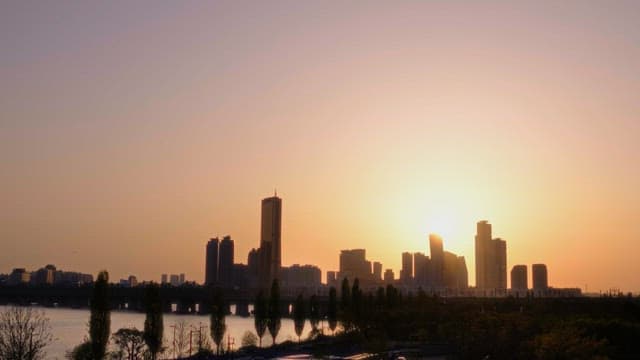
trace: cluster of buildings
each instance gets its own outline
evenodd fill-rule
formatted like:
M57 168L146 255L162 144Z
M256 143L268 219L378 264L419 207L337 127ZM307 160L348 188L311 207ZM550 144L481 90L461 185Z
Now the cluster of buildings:
M164 285L168 284L172 286L180 286L186 283L186 278L184 273L180 273L182 274L169 274L171 275L163 274L161 276L161 284Z
M331 285L339 289L343 279L359 279L361 288L371 290L391 283L404 291L423 290L428 292L456 296L483 296L487 297L513 295L518 296L581 296L580 289L557 289L549 287L547 267L543 264L532 264L532 288L529 287L527 265L514 265L510 272L511 288L507 284L507 241L493 237L491 224L486 221L478 221L475 238L475 262L476 288L469 288L467 265L464 257L444 250L442 237L434 234L429 235L429 256L421 252L402 252L402 266L397 279L392 269L384 269L380 262L367 260L365 249L341 250L339 257L339 271L327 271L327 286L322 284L322 274L319 266L294 264L288 267L281 266L282 244L281 239L282 199L275 194L261 201L260 245L248 253L246 264L236 263L234 255L234 240L229 236L211 239L206 243L205 285L232 289L247 288L251 289L268 288L274 279L278 279L284 290L319 292ZM54 265L48 265L31 273L22 268L15 269L8 275L0 275L0 284L11 285L25 284L40 285L81 285L93 282L93 275L57 270ZM185 274L161 274L161 285L181 286L186 283ZM137 278L132 275L125 279L120 279L119 286L134 287L139 285Z
M260 247L251 249L247 257L247 265L234 262L234 242L229 235L221 238L211 238L206 245L205 274L205 286L219 286L225 288L268 288L274 279L279 279L283 288L292 289L317 289L321 287L321 270L316 266L295 264L289 267L283 267L281 263L281 231L282 199L276 195L263 199L261 205Z
M327 286L339 287L344 278L351 280L358 278L362 289L373 289L377 287L392 284L406 291L422 289L434 293L464 296L497 296L533 294L537 296L569 296L580 295L580 289L554 289L548 286L547 267L543 264L532 265L533 289L529 289L526 265L515 265L511 272L511 288L508 287L507 260L507 245L505 239L493 238L491 223L481 220L477 225L475 240L475 258L476 284L474 288L469 287L468 272L465 258L444 250L442 237L434 234L429 235L429 256L421 252L402 252L402 267L397 279L392 269L384 269L380 262L367 260L365 249L341 250L339 257L339 271L327 271ZM230 236L211 239L206 246L205 284L227 288L267 288L274 279L279 279L284 289L323 289L321 269L313 265L294 265L284 268L281 263L282 244L281 239L282 199L275 196L263 199L261 205L260 246L249 251L246 265L234 262L234 242Z
M393 284L407 290L421 289L432 292L441 292L445 290L463 290L468 288L468 273L465 258L444 250L442 238L432 233L429 237L429 243L430 257L421 252L412 253L408 252L402 253L402 266L399 279L395 279L393 269L386 269L382 272L383 265L379 262L372 262L366 259L366 249L341 250L339 261L339 271L327 271L327 285L337 287L344 277L351 280L358 278L361 288L370 289L389 284Z
M118 284L122 287L136 287L140 284L139 283L136 276L132 275L125 279L120 279Z
M93 283L93 275L76 272L58 270L53 264L49 264L44 267L34 271L28 271L24 268L14 268L10 274L4 276L0 275L0 284L11 286L26 284L41 286L53 285L68 286L75 286Z

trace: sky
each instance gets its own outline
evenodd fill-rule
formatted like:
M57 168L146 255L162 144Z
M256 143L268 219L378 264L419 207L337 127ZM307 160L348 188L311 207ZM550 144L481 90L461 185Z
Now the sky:
M0 272L9 273L13 267L36 269L52 262L59 268L93 273L106 268L114 280L134 273L139 279L159 281L161 273L185 273L188 280L203 281L207 239L228 234L235 240L236 261L245 263L248 250L259 245L260 200L276 191L283 200L282 264L316 264L325 270L337 270L339 249L366 248L368 258L399 274L401 251L428 252L428 233L443 235L445 249L466 257L471 285L475 283L474 238L476 221L489 220L496 236L507 240L507 265L547 263L550 285L594 291L616 288L640 292L640 60L640 3L631 1L440 2L174 1L47 2L2 1L0 11Z

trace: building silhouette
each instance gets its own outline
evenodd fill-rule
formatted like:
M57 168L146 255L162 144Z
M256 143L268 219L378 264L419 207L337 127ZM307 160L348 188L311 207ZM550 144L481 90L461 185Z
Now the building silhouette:
M279 273L281 266L281 228L282 200L275 195L272 197L266 198L262 200L261 209L261 235L259 255L259 276L261 285L265 287L269 287L273 280L279 278Z
M430 284L428 280L428 270L430 263L429 257L420 252L413 253L414 271L414 284L419 287L426 287Z
M403 284L407 285L411 283L413 279L413 258L411 253L407 252L402 252L402 267L400 273L400 280Z
M378 262L373 262L373 277L375 281L381 281L382 279L382 263Z
M548 289L548 275L547 268L545 264L532 264L532 277L533 289L535 293L540 294Z
M345 278L352 280L358 278L361 283L364 280L368 279L372 276L371 271L370 264L366 259L366 249L352 249L350 250L341 250L339 260L339 272L338 276L340 281Z
M321 285L321 271L319 267L311 265L301 265L295 264L289 267L282 267L280 275L283 288L294 289L315 288L319 288Z
M450 251L444 251L444 264L443 275L444 287L448 289L455 289L459 290L468 288L468 273L465 260L463 256L458 256Z
M432 287L438 288L442 288L446 285L444 280L444 257L443 242L441 237L435 234L429 234L429 242L431 263L431 267Z
M516 265L512 267L511 274L511 291L517 294L524 293L528 292L528 282L527 265Z
M395 279L393 270L391 269L386 269L384 273L384 277L383 280L385 284L391 284L393 283Z
M492 239L492 229L491 224L486 221L481 221L477 223L477 232L475 238L476 276L476 287L481 290L502 291L506 290L507 286L506 251L506 242L500 238Z
M220 241L217 237L211 239L206 246L206 254L205 277L205 285L216 285L218 282L218 267L219 245Z
M231 237L227 235L221 240L219 244L218 273L218 283L223 287L230 287L233 285L234 275L233 277L234 269L234 242Z
M25 284L31 281L31 273L25 270L27 269L23 268L14 268L10 274L9 275L7 282L8 285L14 285Z
M507 289L507 264L506 245L506 241L499 238L493 240L494 252L495 269L492 273L492 281L495 285L495 289L503 290Z

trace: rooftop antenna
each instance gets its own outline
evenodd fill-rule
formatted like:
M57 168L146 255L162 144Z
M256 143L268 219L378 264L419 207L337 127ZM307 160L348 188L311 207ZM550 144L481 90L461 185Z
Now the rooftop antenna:
M278 189L274 188L274 197L277 197L277 190Z

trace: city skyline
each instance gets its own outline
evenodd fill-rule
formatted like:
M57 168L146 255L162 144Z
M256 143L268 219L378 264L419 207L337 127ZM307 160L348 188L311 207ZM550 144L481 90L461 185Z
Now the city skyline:
M470 282L465 257L444 250L442 237L436 233L428 233L427 238L428 257L422 252L400 251L400 267L396 269L388 267L378 261L365 261L365 249L340 249L339 263L342 270L344 254L354 254L355 258L349 262L363 262L358 270L350 270L345 273L329 268L318 267L314 264L304 264L297 262L285 265L281 264L282 250L282 200L276 193L261 200L259 248L250 248L246 262L235 262L234 242L229 234L221 238L215 236L205 243L205 258L201 282L198 275L189 274L196 284L228 287L235 286L266 287L276 278L287 283L290 269L303 269L307 267L315 267L320 271L319 278L307 285L323 284L337 288L342 278L353 279L358 278L366 284L373 279L378 279L371 286L387 283L410 285L414 289L422 288L429 289L464 289L468 287L477 290L474 294L484 296L503 296L511 291L515 294L525 294L528 289L538 294L555 287L549 284L547 265L542 263L518 264L508 265L506 240L492 237L492 225L487 219L476 222L476 234L474 238L475 283ZM167 273L162 273L160 283L169 283L174 286L185 283L185 272L171 275L170 282ZM138 283L136 272L130 272L119 280L120 285L131 286L132 282ZM41 284L41 269L30 274L26 282ZM588 293L588 289L577 286L556 286L558 291L580 289ZM9 275L9 280L17 274L22 277L25 267L15 267ZM621 290L614 286L607 289L597 289L600 293ZM158 281L156 279L141 279L142 283ZM531 283L527 274L527 267L531 267ZM448 266L450 275L447 280L445 272ZM463 278L456 273L462 270ZM461 270L452 270L461 266ZM427 262L419 266L422 261ZM383 279L383 265L385 270Z
M546 263L551 286L583 288L592 293L613 288L639 292L640 215L640 122L638 118L640 98L639 2L552 1L530 2L405 2L355 3L286 1L275 3L217 2L148 4L80 3L63 0L55 3L12 1L0 4L0 163L0 269L39 268L48 263L92 274L107 268L116 280L135 273L139 280L158 279L159 274L184 274L202 283L206 240L231 234L239 261L260 242L261 205L257 202L275 189L286 200L281 225L281 265L315 264L324 269L338 269L340 249L366 249L368 257L399 273L402 252L429 253L428 233L440 234L450 252L465 258L470 285L476 282L475 246L476 222L486 219L496 226L496 234L507 241L507 274L514 265Z
M399 278L395 278L393 269L388 268L382 273L383 263L367 260L366 249L340 249L339 270L324 269L324 271L314 264L282 266L281 224L282 220L282 200L274 190L274 195L261 199L260 230L260 247L249 250L246 263L235 263L235 245L230 235L211 238L205 245L204 281L194 283L209 286L244 289L268 288L275 279L279 280L284 288L318 290L321 285L338 288L343 279L359 279L362 289L375 289L386 284L401 286L405 291L424 290L450 296L504 296L508 294L526 295L528 290L527 265L513 265L510 280L507 275L507 244L502 238L492 238L492 225L486 220L477 221L475 240L476 284L470 286L465 257L445 250L442 237L434 233L428 235L429 257L422 252L402 252ZM15 285L27 283L35 285L52 285L60 280L55 278L56 268L52 264L31 273L24 268L14 268L10 274L1 274L0 282ZM552 296L572 296L580 292L579 287L567 288L549 286L547 264L532 264L532 289L537 295ZM185 273L169 275L162 273L160 284L183 285L186 281ZM119 279L120 286L133 287L138 285L137 275L130 274L127 279Z

